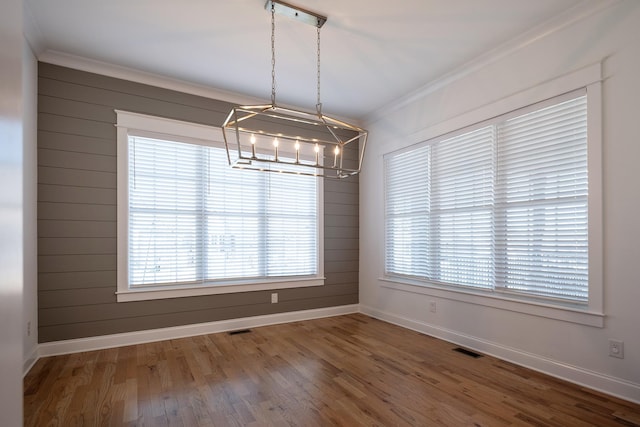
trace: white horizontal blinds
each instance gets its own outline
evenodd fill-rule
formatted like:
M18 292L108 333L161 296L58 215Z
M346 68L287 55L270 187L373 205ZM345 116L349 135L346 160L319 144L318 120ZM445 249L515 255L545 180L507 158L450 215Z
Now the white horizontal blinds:
M317 195L316 187L318 178L310 176L294 175L282 173L263 173L266 179L265 198L266 220L266 275L273 276L313 275L318 272L317 259ZM295 166L282 165L288 170L295 170Z
M264 173L230 168L224 149L210 148L207 154L208 176L203 189L206 206L206 218L205 225L207 237L204 247L206 254L206 279L263 277L264 263L262 258L263 248L260 243L263 239L263 232L265 221L262 197L264 190Z
M160 284L192 282L200 279L200 266L202 261L199 243L202 238L202 230L197 226L201 221L202 199L198 180L202 170L201 157L202 147L141 137L129 137L129 279L132 286L150 283Z
M441 282L476 287L493 288L493 231L494 135L493 126L487 126L464 134L447 139L433 145L431 154L431 245L432 279Z
M386 228L385 251L385 273L390 274L412 276L422 278L430 277L428 258L429 230L429 208L430 202L429 191L429 168L430 146L423 146L413 150L386 156L384 162L385 216Z
M496 287L543 296L588 301L588 267L587 200L588 190L587 167L587 100L585 95L508 120L498 125L498 142L497 185L500 196L496 205L496 229L498 245L496 256Z
M129 286L182 284L227 279L247 279L288 276L307 276L317 274L317 241L318 229L317 178L235 169L229 168L224 148L134 136L129 136Z

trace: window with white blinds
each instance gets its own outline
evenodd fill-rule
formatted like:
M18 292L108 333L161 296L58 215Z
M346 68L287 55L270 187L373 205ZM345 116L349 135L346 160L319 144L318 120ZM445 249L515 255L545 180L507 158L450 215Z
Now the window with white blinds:
M154 295L185 296L166 293L162 290L203 288L216 289L206 293L241 291L292 287L299 283L303 286L315 286L323 283L320 251L321 221L320 184L318 178L301 175L242 170L229 168L226 151L223 145L214 141L147 130L156 125L190 132L197 137L209 136L211 129L198 129L196 125L122 112L117 112L124 123L119 130L119 155L126 153L126 161L118 161L126 167L126 175L119 169L119 209L119 253L119 265L119 294L149 291ZM126 128L128 121L140 124L143 129ZM146 299L150 297L125 296L125 298ZM126 192L120 190L126 184Z
M386 241L385 246L385 274L420 280L436 284L562 300L581 304L589 301L587 126L587 96L582 91L502 116L478 126L384 156Z
M136 136L129 136L129 274L130 286L191 283L220 280L296 276L314 276L317 272L317 223L316 178L298 175L257 172L230 168L223 148Z

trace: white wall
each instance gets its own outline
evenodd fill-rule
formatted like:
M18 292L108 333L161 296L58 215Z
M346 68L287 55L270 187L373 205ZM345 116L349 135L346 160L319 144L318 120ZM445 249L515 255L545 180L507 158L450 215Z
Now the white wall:
M22 73L23 125L23 208L23 227L24 231L23 240L24 249L23 272L24 281L23 294L23 323L22 321L24 371L31 367L37 357L37 263L37 60L26 40L23 44Z
M22 379L23 349L22 342L23 242L22 224L23 218L22 195L22 162L23 150L21 98L22 85L21 81L23 45L22 22L22 2L18 0L3 0L0 9L0 184L3 188L0 192L0 412L3 426L12 427L22 426Z
M640 252L640 142L637 129L640 117L640 1L624 0L564 28L546 35L446 85L419 97L386 116L370 120L367 126L370 132L363 173L360 178L360 304L364 312L555 375L640 402L640 309L640 280L637 275ZM407 145L415 133L560 76L603 61L603 180L604 214L604 327L594 327L457 301L437 292L427 295L382 287L384 232L382 181L382 155ZM624 340L626 357L622 360L607 356L609 338ZM436 314L429 311L430 301L436 302Z

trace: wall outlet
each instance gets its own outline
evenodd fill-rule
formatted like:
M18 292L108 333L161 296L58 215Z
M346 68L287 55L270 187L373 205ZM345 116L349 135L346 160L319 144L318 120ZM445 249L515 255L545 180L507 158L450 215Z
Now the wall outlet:
M429 311L432 313L436 313L437 309L437 306L435 301L431 301L429 304Z
M609 356L622 359L624 358L624 342L622 341L610 339L609 342Z
M278 293L272 293L271 296L271 303L273 304L278 303Z
M30 336L31 334L31 323L29 320L27 323L27 336Z

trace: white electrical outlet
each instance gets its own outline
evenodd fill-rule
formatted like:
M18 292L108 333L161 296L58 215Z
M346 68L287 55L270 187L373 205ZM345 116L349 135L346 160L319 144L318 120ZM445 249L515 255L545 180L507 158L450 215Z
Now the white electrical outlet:
M272 293L271 296L271 303L273 304L278 303L278 293Z
M435 301L431 301L429 305L429 309L431 313L436 313L437 309L437 306Z
M609 356L622 359L624 358L624 342L622 341L610 339L609 342Z

